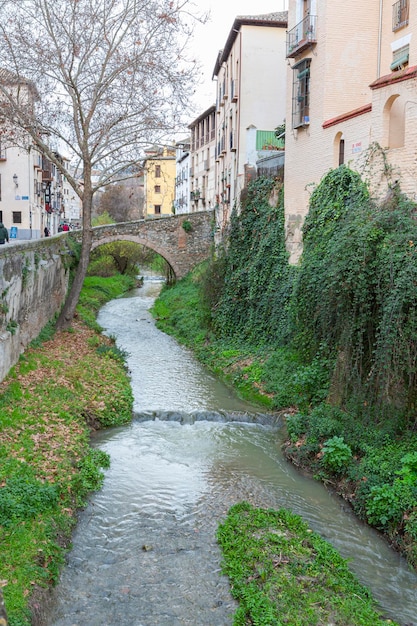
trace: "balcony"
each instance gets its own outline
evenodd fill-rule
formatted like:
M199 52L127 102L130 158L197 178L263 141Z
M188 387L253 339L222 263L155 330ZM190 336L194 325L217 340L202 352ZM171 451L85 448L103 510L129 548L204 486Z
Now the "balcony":
M287 51L286 58L293 58L297 56L306 49L317 43L316 32L317 16L308 15L298 24L294 28L287 32Z
M409 0L398 0L392 7L393 11L392 18L392 28L393 32L394 32L408 25L409 21Z

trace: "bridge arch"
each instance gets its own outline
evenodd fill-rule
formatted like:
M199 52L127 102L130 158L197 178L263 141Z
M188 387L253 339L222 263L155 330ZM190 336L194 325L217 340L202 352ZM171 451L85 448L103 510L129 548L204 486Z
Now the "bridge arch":
M144 246L160 254L168 263L177 279L182 278L196 265L209 257L214 240L214 210L208 210L193 213L155 218L150 218L129 222L98 226L92 229L92 249L104 244L119 240L131 241Z
M103 245L117 241L130 241L141 245L152 250L160 255L168 263L176 277L181 273L181 269L176 264L175 258L165 249L161 246L154 243L150 244L148 240L139 236L124 234L126 235L118 235L108 236L93 243L91 249L92 250Z

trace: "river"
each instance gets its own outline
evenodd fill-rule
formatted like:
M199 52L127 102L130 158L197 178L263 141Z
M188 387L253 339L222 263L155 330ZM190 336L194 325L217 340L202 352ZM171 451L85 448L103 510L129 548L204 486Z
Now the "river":
M59 584L54 591L46 626L230 626L236 606L230 595L227 579L220 572L221 555L215 540L216 527L232 504L245 499L256 506L277 508L284 506L301 515L312 528L332 543L351 564L352 569L363 583L369 587L385 615L403 624L417 624L417 575L409 569L404 559L391 550L380 535L357 520L343 501L331 494L318 482L303 476L284 459L280 449L282 434L279 421L239 399L195 360L191 352L157 329L149 310L162 285L159 279L149 277L141 288L104 306L97 319L108 335L114 336L119 347L126 351L134 398L135 417L131 424L99 432L93 443L111 455L111 468L107 469L103 489L94 495L80 517L73 539L73 546Z

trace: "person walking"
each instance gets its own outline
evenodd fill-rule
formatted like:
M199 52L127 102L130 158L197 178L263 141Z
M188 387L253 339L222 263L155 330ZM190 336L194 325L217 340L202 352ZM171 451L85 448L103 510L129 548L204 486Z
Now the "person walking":
M50 232L47 226L45 226L44 231L44 235L45 237L49 237L50 236Z
M6 228L2 222L0 222L0 245L3 244L5 244L6 241L9 242L9 236L7 228Z

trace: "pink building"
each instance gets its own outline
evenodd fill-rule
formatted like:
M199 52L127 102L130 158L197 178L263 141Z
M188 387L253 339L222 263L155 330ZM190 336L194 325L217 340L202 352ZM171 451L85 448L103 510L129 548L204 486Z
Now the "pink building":
M307 211L311 191L328 171L344 163L357 171L369 182L375 196L384 196L390 186L398 181L403 192L417 200L417 61L417 3L410 0L378 0L339 2L332 0L289 0L286 58L289 63L287 82L285 182L285 205L287 244L291 262L296 263L302 251L302 225Z

